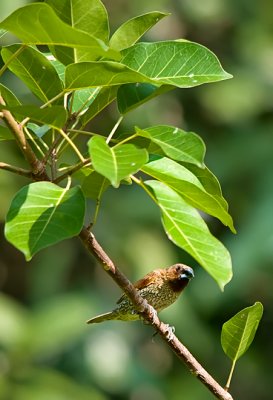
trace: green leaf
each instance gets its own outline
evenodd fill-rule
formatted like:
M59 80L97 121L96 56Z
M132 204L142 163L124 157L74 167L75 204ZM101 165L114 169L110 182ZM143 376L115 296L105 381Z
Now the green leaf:
M55 69L61 81L64 83L65 79L65 65L62 63L57 59L55 57L52 53L48 52L49 53L43 53L46 58L48 59Z
M220 241L217 240L210 232L207 226L197 211L183 200L176 192L161 182L155 181L146 181L145 184L152 189L156 202L161 210L163 226L170 240L194 257L200 264L216 281L222 290L227 283L232 279L232 269L230 256L227 250Z
M172 86L163 85L158 87L158 86L147 83L132 83L130 84L125 84L121 86L118 90L117 95L118 109L121 114L125 114L130 111L136 108L155 97L173 89Z
M95 200L99 199L109 186L110 184L109 180L95 171L92 171L83 181L81 187L85 197L90 198Z
M186 132L181 129L175 127L164 125L158 125L142 130L136 127L136 132L140 135L149 139L160 147L164 152L167 156L175 160L181 161L195 164L202 168L205 154L205 145L203 141L199 136L194 133L190 132Z
M47 0L46 3L50 5L60 19L72 27L87 33L104 42L107 43L109 39L109 25L107 12L103 3L99 0L64 0L60 1L52 0ZM93 55L79 49L72 49L56 46L53 51L56 55L58 59L62 60L65 65L75 62L79 60L84 61L96 59L91 56Z
M143 171L152 177L162 182L182 196L185 201L196 208L219 219L223 224L229 226L232 231L235 232L231 216L228 214L225 200L221 197L217 195L212 195L208 192L207 192L198 179L193 173L183 166L174 161L165 157L151 162L142 167L142 171Z
M13 140L14 138L9 129L1 125L0 126L0 141Z
M193 87L205 83L209 83L231 78L232 76L224 71L217 57L212 52L202 45L184 40L178 41L168 41L148 43L139 43L123 51L122 56L121 63L138 72L152 79L159 84L173 85L179 87Z
M256 302L253 306L248 307L244 309L239 312L229 320L223 324L221 336L221 344L223 349L225 353L232 361L236 362L247 350L251 344L255 336L258 326L263 314L263 307L260 302Z
M20 102L11 90L10 90L6 87L4 85L0 84L0 93L4 100L6 105L9 106L20 106L21 104Z
M62 20L69 25L75 28L85 32L107 43L109 39L109 24L107 11L103 3L99 0L63 0L59 1L53 0L46 0L46 3L50 5L57 15Z
M109 87L102 88L98 88L94 89L99 92L98 93L94 98L91 104L81 118L82 127L85 127L89 121L91 121L95 116L112 102L115 100L118 88L118 86L111 86L108 88Z
M111 61L85 62L68 65L65 78L67 90L98 86L108 86L119 85L129 83L150 83L156 85L171 85L183 88L193 87L199 85L231 78L231 75L225 72L222 68L216 56L208 49L198 44L192 42L172 41L165 42L145 43L139 43L127 49L122 52L123 57L120 63Z
M51 128L47 125L44 125L40 126L34 123L28 123L27 126L28 129L32 130L32 132L34 132L37 137L42 138L50 129Z
M71 100L72 102L72 112L77 112L81 109L81 113L84 113L92 103L98 94L100 90L100 88L86 88L88 89L83 89L73 92Z
M30 260L35 253L44 248L59 242L63 240L77 235L80 231L82 227L85 210L85 201L82 192L78 186L71 189L64 189L50 182L36 182L24 187L17 193L12 201L7 217L5 228L5 235L8 241L25 254L26 260Z
M126 178L135 173L148 161L148 152L144 149L139 149L132 144L118 145L114 147L109 147L105 141L105 138L98 136L94 136L88 143L90 156L92 161L92 165L96 171L111 181L110 182L116 189L119 185L121 180Z
M65 85L67 91L89 87L106 86L114 86L132 82L153 82L147 77L138 73L124 65L113 61L99 61L95 62L84 62L68 65L66 69L65 78Z
M42 109L36 106L32 105L21 106L11 107L1 106L0 104L0 109L7 109L16 116L17 119L23 119L28 117L31 120L33 120L42 124L48 125L54 128L60 128L64 125L67 118L67 114L65 109L61 106L54 106L47 108Z
M118 28L112 36L110 40L110 47L116 50L120 51L133 45L150 29L163 18L170 14L158 12L150 12L145 14L135 17L127 21Z
M80 49L84 58L93 59L101 56L118 59L119 55L115 51L108 48L104 42L87 33L72 27L62 21L55 13L50 6L44 3L33 3L18 9L0 23L0 27L8 30L21 39L24 44L47 45L53 45L69 47Z
M201 168L195 165L188 163L184 163L183 161L183 165L193 173L198 179L199 180L206 191L211 194L222 198L221 200L225 209L227 210L228 208L227 204L223 197L222 196L222 192L220 184L218 180L214 174L205 166Z
M10 62L9 61L8 68L23 81L34 94L44 102L46 102L64 90L62 83L55 69L51 63L43 54L31 47L25 47L19 55ZM5 64L17 52L21 45L12 45L2 49L1 54Z

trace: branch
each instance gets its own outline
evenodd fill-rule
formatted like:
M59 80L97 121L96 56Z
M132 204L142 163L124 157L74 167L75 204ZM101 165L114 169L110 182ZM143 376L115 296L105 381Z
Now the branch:
M12 115L8 110L2 110L2 115L5 122L8 127L11 131L15 138L24 156L29 164L30 165L34 180L48 180L47 173L46 175L44 164L38 159L27 141L21 126L16 121ZM0 95L0 104L6 106L4 99Z
M27 170L17 167L11 165L3 162L0 162L0 169L2 169L6 170L10 172L16 173L16 174L30 178L32 177L32 172L28 170Z
M70 167L66 170L66 172L59 176L60 177L55 178L53 182L57 184L58 183L65 179L66 177L71 175L84 166L87 166L89 163L91 166L91 161L89 157L88 159L85 159L82 163L82 161Z
M208 373L174 334L169 339L169 326L159 320L152 307L148 304L146 300L142 298L131 282L127 278L116 266L97 241L94 236L87 228L83 228L79 235L80 238L88 250L97 260L103 267L104 269L124 292L132 302L137 310L149 324L153 325L157 331L172 350L187 366L190 370L213 394L217 398L223 400L233 400L232 395L216 382L212 376Z

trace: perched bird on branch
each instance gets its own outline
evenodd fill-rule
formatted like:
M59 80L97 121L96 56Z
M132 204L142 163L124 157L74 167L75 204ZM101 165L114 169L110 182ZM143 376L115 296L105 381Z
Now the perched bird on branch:
M175 302L183 290L194 276L192 268L183 264L175 264L165 269L158 269L149 273L139 280L134 284L135 288L139 291L140 295L158 312L168 307ZM98 323L109 320L115 320L130 321L139 320L140 316L127 296L124 294L117 302L118 306L113 311L103 314L97 316L88 320L87 323Z

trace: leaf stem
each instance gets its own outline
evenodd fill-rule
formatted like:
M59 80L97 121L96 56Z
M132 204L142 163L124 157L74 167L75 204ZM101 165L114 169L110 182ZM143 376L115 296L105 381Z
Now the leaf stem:
M233 360L232 363L231 369L229 374L227 382L225 386L225 390L227 391L229 390L231 381L233 374L236 362L236 360Z
M124 115L121 115L111 131L106 140L107 145L111 140L117 129L122 121L124 117Z
M81 161L81 162L85 162L85 158L83 157L81 153L77 147L74 143L64 131L65 130L59 129L59 132L70 146L72 147L74 151L78 156Z
M136 133L132 135L117 143L114 147L117 147L129 141L138 136L138 133Z

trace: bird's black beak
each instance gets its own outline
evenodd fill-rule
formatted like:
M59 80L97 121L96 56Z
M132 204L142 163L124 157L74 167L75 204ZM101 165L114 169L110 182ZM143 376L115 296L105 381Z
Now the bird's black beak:
M189 269L185 270L180 276L181 281L182 279L186 279L190 280L190 279L194 278L194 271L192 269Z

